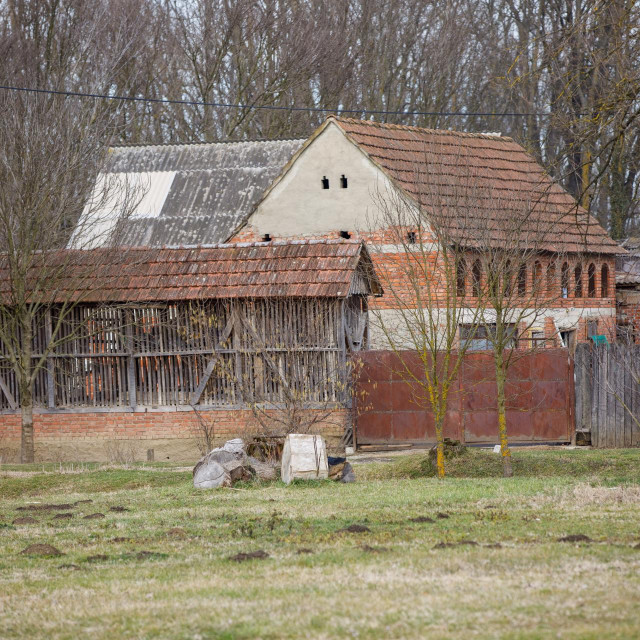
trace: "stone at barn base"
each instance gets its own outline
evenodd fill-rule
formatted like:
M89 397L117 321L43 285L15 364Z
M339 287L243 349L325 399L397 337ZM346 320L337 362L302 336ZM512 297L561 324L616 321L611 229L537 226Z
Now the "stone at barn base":
M328 464L325 440L320 435L298 434L288 434L285 440L282 456L281 478L286 484L290 484L293 479L328 479Z
M242 440L238 438L229 441L221 448L215 448L201 459L193 469L193 483L195 488L206 489L231 486L234 482L245 479L250 479L252 475L247 463L247 457L244 451Z

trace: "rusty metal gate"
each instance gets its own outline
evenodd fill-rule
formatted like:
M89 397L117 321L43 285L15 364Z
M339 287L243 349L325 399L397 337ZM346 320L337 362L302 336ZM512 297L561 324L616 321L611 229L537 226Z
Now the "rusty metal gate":
M421 392L421 385L407 381L399 357L418 374L422 366L415 352L367 351L358 355L363 361L356 384L356 428L357 444L424 444L436 441L433 415ZM573 403L574 386L573 375L573 362L566 349L547 349L523 354L510 367L506 386L507 398L507 430L511 442L570 442L575 430ZM497 442L497 402L492 353L474 352L466 355L457 379L450 393L444 429L445 436L470 444Z

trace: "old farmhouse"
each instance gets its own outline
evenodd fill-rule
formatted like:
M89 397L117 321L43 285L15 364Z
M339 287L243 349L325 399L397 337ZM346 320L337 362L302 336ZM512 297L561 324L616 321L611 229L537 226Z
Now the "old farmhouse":
M529 287L542 273L557 292L534 333L544 336L549 346L572 346L594 334L604 334L611 340L616 336L615 256L622 251L595 219L589 216L562 188L555 184L529 154L512 139L494 134L473 134L425 129L342 118L331 116L307 140L148 147L122 147L114 150L113 172L135 176L150 185L129 232L118 242L130 245L159 246L197 245L212 242L249 242L320 238L360 238L368 243L377 269L387 274L394 269L404 250L379 213L401 198L427 208L436 200L440 208L449 210L467 235L470 252L468 272L472 272L474 239L470 229L501 242L513 242L515 238L501 238L512 219L524 216L531 220L527 241L534 235L540 254L523 275ZM394 313L390 294L374 303L386 313ZM372 325L371 346L384 346L384 341ZM428 241L428 235L418 235L418 241ZM405 230L414 237L416 230Z

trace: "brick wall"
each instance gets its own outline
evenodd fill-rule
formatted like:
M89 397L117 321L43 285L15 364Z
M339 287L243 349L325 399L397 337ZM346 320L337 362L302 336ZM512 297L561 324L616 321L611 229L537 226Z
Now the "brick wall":
M197 448L198 419L194 411L166 411L155 410L146 412L34 413L36 456L37 461L55 460L99 461L108 460L114 451L137 450L137 460L146 460L146 449L154 449L155 460L188 461L197 460L199 456ZM215 422L215 441L220 444L231 438L251 435L259 431L251 410L219 410L201 411L204 420ZM20 445L20 415L16 413L0 414L0 451L3 461L15 459ZM348 409L336 409L329 417L314 428L326 438L330 448L337 449L349 417Z
M576 297L575 265L579 262L575 257L568 258L569 270L569 290L568 297L564 299L550 295L550 308L559 309L603 309L610 313L615 309L615 257L584 255L579 261L582 266L582 296ZM392 309L398 306L398 299L411 300L415 294L406 279L406 269L403 265L404 251L394 252L393 247L398 240L398 231L381 230L376 232L360 233L354 230L343 230L349 232L352 239L361 239L368 243L375 268L387 293L383 297L370 300L371 309ZM263 239L249 226L245 226L229 242L255 242ZM337 230L320 236L292 236L285 239L315 239L338 238L341 230ZM592 262L595 268L593 285L595 289L595 295L589 297L589 266ZM615 340L615 321L609 321L603 317L601 321L606 327L608 335ZM581 320L578 327L578 341L586 340L586 323ZM608 269L608 280L603 297L601 273L604 264ZM533 285L533 264L527 272L527 285L530 289ZM542 275L546 282L547 260L541 258ZM556 286L560 289L560 264L555 273ZM420 240L426 244L433 239L426 235ZM389 293L390 287L396 292L395 296ZM272 240L284 240L285 238L273 237ZM432 263L436 262L435 252ZM467 282L467 291L471 284ZM470 305L473 298L468 298Z

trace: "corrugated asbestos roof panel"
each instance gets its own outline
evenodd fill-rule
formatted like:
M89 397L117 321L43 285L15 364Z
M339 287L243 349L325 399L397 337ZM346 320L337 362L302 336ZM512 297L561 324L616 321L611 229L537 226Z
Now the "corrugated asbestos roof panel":
M635 237L631 237L622 242L622 247L629 252L630 255L635 257L640 258L640 235Z
M160 145L115 147L110 150L112 173L126 175L161 172L173 177L160 212L150 217L145 210L136 211L116 241L122 246L177 246L220 243L228 240L232 233L248 216L266 189L293 155L302 145L304 140L265 141L175 145Z
M626 240L621 244L629 253L623 256L616 257L616 285L640 285L640 238L635 237Z
M575 203L574 199L547 176L541 166L518 144L510 138L487 134L475 134L433 130L337 117L331 117L351 139L357 144L392 178L427 209L437 208L459 242L473 246L480 236L484 242L499 247L514 239L509 230L517 228L521 237L542 250L615 254L620 253L620 248L595 219ZM521 230L519 226L519 219L528 220L527 229Z
M50 254L47 259L65 275L53 284L55 301L110 302L154 302L210 298L235 298L281 296L310 297L344 297L348 294L356 272L367 274L368 292L381 293L380 285L372 270L370 257L362 242L354 240L317 240L250 244L230 244L194 249L168 249L134 248L118 250L101 248L88 251L68 250ZM9 272L5 261L0 256L0 296L10 294ZM317 255L322 255L323 269L317 269ZM298 256L293 261L289 258L293 246Z

